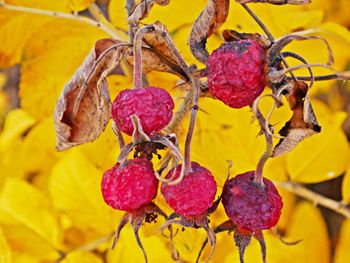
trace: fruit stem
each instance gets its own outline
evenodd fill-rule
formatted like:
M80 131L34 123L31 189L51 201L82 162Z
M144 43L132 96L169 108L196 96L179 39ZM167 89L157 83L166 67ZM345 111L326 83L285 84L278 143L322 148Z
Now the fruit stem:
M270 31L267 28L263 23L257 16L247 5L248 4L242 3L242 6L256 22L264 32L273 44L274 40L274 38Z
M252 109L261 127L261 131L264 133L266 141L266 149L259 161L255 172L254 181L260 185L260 186L264 187L263 178L263 169L268 159L269 159L273 152L273 139L271 135L272 131L268 124L266 126L266 121L264 117L258 107L258 105L260 101L263 97L270 96L275 99L275 105L280 106L281 102L275 95L271 94L266 94L257 98L254 102L252 106ZM268 128L271 132L266 132Z
M134 65L133 78L134 86L133 84L134 89L141 88L142 88L143 84L142 63L142 43L143 45L142 39L144 35L145 34L154 31L154 26L150 25L152 26L145 26L138 29L134 37L133 42L133 47Z
M126 0L126 8L127 16L129 17L133 10L135 6L135 0ZM134 37L133 26L128 20L128 29L129 39L130 43L133 43L134 41Z
M191 79L191 90L189 91L192 95L192 106L191 110L190 121L188 130L185 143L184 166L183 164L182 169L185 169L184 172L185 175L191 172L191 161L190 157L191 145L191 141L193 136L198 108L199 90L199 83L198 79L192 78Z

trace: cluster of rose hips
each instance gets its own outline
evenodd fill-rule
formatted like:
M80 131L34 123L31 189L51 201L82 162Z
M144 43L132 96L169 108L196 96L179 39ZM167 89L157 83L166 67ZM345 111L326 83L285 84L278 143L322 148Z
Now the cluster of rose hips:
M159 172L154 170L151 160L156 150L169 146L169 144L158 145L161 140L169 136L161 131L172 120L174 103L169 93L161 88L151 87L142 87L139 79L134 88L121 91L113 102L112 111L112 117L117 130L133 137L133 144L122 148L122 157L115 166L105 172L101 184L103 197L106 203L117 210L127 211L121 221L115 236L115 243L118 239L120 231L127 222L131 221L138 244L143 251L146 262L147 258L138 235L138 231L142 223L153 221L157 213L168 219L162 228L168 227L172 224L179 224L186 227L203 228L207 231L208 239L212 246L212 255L215 244L215 233L226 230L235 232L234 238L240 252L240 258L242 263L245 248L249 243L252 236L258 239L262 247L265 262L265 246L261 230L269 229L277 224L282 210L282 200L276 188L272 182L253 171L249 171L226 181L221 196L215 201L217 185L213 176L209 170L195 162L190 162L187 169L183 169L183 164L177 164L168 172L164 178L159 178ZM252 105L267 84L267 50L262 44L255 40L244 39L225 43L210 55L207 64L209 92L216 98L233 108L239 108ZM215 211L221 200L229 220L212 230L209 225L208 215ZM174 213L167 217L165 213L152 201L158 193L159 180L162 180L161 192L168 205L173 209ZM128 153L135 149L134 159L127 159Z

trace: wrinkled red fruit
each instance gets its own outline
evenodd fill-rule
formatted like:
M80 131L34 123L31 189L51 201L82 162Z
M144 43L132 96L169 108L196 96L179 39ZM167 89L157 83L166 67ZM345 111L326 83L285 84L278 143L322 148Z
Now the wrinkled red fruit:
M127 89L120 92L114 101L112 107L112 117L118 128L125 133L129 135L132 135L134 128L130 116L136 114L139 118L144 132L149 135L162 129L169 123L173 115L172 111L174 108L174 103L172 98L168 92L160 88L152 87L144 87L146 88L132 89Z
M142 206L150 203L157 193L158 181L154 175L154 171L152 163L145 158L137 158L129 161L122 169L118 163L112 168L105 172L102 179L101 186L103 197L106 203L115 209L132 212L138 209Z
M210 93L215 97L223 102L227 105L233 108L239 108L251 105L254 101L262 92L267 83L266 82L266 50L257 41L251 40L238 40L240 41L227 42L223 44L210 55L207 62L208 74L208 84Z
M265 187L263 188L252 180L254 180L254 170L246 173L238 175L234 178L227 181L224 186L222 196L222 201L227 215L237 226L239 230L244 231L252 232L270 228L276 225L280 217L281 211L283 206L282 199L273 183L269 180L265 178L263 180Z
M214 178L208 169L201 166L195 162L191 162L192 172L184 176L184 177L180 183L173 185L162 184L161 191L166 201L173 210L178 214L187 217L191 217L201 215L206 212L206 210L212 206L215 196L217 188ZM182 165L178 165L176 169L175 179L179 176ZM167 179L171 178L173 174L174 168L166 174Z

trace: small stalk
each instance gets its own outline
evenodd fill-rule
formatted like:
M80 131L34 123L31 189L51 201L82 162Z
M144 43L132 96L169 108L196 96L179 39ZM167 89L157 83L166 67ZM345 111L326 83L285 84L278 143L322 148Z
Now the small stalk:
M190 156L191 148L191 143L195 127L196 118L198 109L199 91L199 81L196 79L192 79L192 95L193 93L192 102L192 106L189 126L188 130L185 143L184 166L184 172L185 176L186 174L191 172L191 160Z
M133 86L135 89L140 88L142 88L143 84L142 63L142 39L144 35L145 34L154 30L154 26L144 26L137 30L137 31L134 37L133 46L134 66L133 76L133 80L134 84Z
M123 148L125 144L124 139L120 131L116 125L114 121L113 121L112 125L112 129L115 134L117 138L118 143L120 148L121 151L122 149Z
M267 128L266 127L266 121L264 117L258 107L258 105L260 101L263 97L270 96L275 99L275 105L280 106L282 102L274 95L270 94L266 94L259 97L255 100L252 106L252 109L258 121L262 131L264 133L266 141L266 149L259 161L255 172L254 181L261 186L264 187L263 178L263 169L268 159L269 159L273 152L273 139L271 135L271 131L267 133L267 129L270 130L269 124Z
M126 8L127 16L129 17L133 10L135 6L135 1L133 0L126 0ZM129 21L128 24L128 29L129 39L130 43L133 43L134 41L134 35L133 26Z

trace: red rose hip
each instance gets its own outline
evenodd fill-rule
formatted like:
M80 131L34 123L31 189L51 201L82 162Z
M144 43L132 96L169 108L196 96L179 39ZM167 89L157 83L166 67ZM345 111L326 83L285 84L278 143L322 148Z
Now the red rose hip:
M222 200L226 213L232 221L232 222L236 224L238 229L244 232L254 232L269 229L277 224L280 217L282 208L283 206L282 199L273 183L269 180L263 177L264 188L254 182L254 171L250 171L239 175L227 181L224 186L222 196Z
M162 194L169 205L176 213L185 217L193 217L203 215L213 204L217 188L214 178L208 169L201 166L195 162L191 162L192 172L186 175L185 176L180 183L173 185L162 184L161 189ZM178 165L176 169L176 173L174 177L177 178L180 173L182 165ZM166 176L167 179L172 178L174 169L171 169Z
M173 115L174 103L172 98L168 92L163 89L154 87L146 87L144 88L130 89L122 90L115 99L112 106L112 117L117 127L123 132L129 135L132 135L134 128L130 116L134 114L138 116L144 132L148 135L151 135L155 132L157 132L165 127L170 121Z
M240 41L227 42L223 44L210 55L207 62L208 74L208 84L210 93L216 98L233 108L239 108L251 105L254 101L263 91L267 83L266 70L267 72L266 53L265 48L255 40L238 40Z
M154 175L153 164L145 158L137 158L129 161L124 167L120 167L119 163L112 168L106 171L103 176L101 186L103 197L106 203L115 209L132 212L138 209L142 206L150 203L157 193L158 181Z

